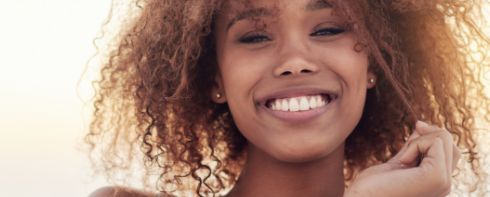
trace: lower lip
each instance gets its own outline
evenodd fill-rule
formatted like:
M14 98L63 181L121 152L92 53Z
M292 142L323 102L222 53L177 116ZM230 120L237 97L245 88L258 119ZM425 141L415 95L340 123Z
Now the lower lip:
M326 105L318 108L302 111L290 112L292 111L276 111L262 105L262 108L265 108L265 111L275 117L284 121L297 123L306 121L311 120L323 114L328 111L328 109L339 99L337 98Z

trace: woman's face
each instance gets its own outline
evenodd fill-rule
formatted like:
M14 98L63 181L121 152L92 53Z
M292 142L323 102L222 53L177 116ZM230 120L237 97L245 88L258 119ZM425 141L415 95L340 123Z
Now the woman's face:
M225 97L215 98L216 102L227 102L236 125L252 146L281 161L299 162L317 159L324 157L341 147L346 138L356 126L362 114L368 83L368 58L365 51L355 51L354 47L357 41L354 34L345 26L343 19L334 15L330 5L317 0L298 0L292 1L270 0L252 0L250 5L231 1L217 19L216 28L217 60L220 72L217 77L218 89Z

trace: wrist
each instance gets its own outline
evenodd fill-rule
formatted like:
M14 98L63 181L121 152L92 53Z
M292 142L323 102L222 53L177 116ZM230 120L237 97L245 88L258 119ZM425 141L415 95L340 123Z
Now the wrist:
M359 192L355 191L356 190L347 189L344 193L343 197L359 197L361 196Z
M374 197L371 192L367 191L361 191L354 189L349 189L345 190L343 197ZM379 197L379 196L380 195L376 196Z

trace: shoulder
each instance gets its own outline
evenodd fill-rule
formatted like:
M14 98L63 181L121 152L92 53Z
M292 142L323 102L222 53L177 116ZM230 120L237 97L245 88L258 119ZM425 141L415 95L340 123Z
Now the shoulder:
M107 187L103 187L96 190L90 194L89 193L89 197L155 197L158 195L151 193L145 192L125 187L111 186L105 186Z

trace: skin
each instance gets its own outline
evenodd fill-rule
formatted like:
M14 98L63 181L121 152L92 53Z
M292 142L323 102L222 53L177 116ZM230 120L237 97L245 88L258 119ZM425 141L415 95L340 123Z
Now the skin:
M368 58L366 53L353 51L357 41L351 32L334 34L332 29L343 29L342 20L332 15L331 9L324 8L305 12L306 1L297 1L277 4L273 1L257 1L258 7L265 7L272 10L273 6L278 5L280 10L279 16L265 16L260 19L267 27L263 30L252 20L239 20L227 30L227 25L239 10L232 4L216 22L217 51L220 74L218 81L235 121L240 130L253 146L282 161L297 162L307 161L326 156L335 151L342 151L340 145L355 127L361 116L367 89L368 67ZM336 92L339 97L328 112L315 119L307 120L300 123L283 121L269 115L265 112L263 104L259 104L261 98L274 93L286 90L300 90L314 88ZM251 38L258 40L253 42L240 42L240 38Z
M156 195L154 194L129 188L112 186L106 186L108 187L103 187L96 190L89 195L89 197L152 197Z
M344 196L352 197L361 196L445 196L450 190L451 174L460 156L449 132L422 122L418 122L415 130L401 151L386 163L370 167L361 173L352 183L348 190L344 190L345 186L343 173L344 143L362 116L367 89L376 85L367 81L375 76L369 72L367 52L353 50L357 41L355 36L349 29L344 27L342 19L332 15L332 9L327 6L313 3L309 0L286 1L272 0L254 0L246 8L235 2L230 3L217 18L215 31L219 72L216 78L217 86L213 88L212 99L217 103L227 103L237 126L248 141L247 152L247 162L236 184L228 196L232 197L249 196ZM289 122L273 116L266 111L261 99L275 92L286 90L296 92L311 88L333 91L339 96L323 114L298 122ZM235 15L251 8L265 8L269 14L236 20ZM92 196L105 196L113 193L111 187L96 191ZM116 196L132 196L132 194L121 193Z
M344 27L342 19L332 15L332 9L325 5L315 5L308 1L253 1L253 8L264 8L274 13L274 6L278 7L278 12L272 15L258 16L259 23L250 18L234 21L235 14L245 11L240 4L232 3L216 21L217 58L220 72L217 82L224 97L215 102L227 102L237 126L249 142L247 163L236 186L229 196L257 196L274 194L278 196L301 196L305 194L309 196L341 196L344 188L343 161L344 141L354 128L361 117L367 90L373 85L366 82L372 74L368 72L368 55L363 51L355 51L354 47L357 42L355 35ZM313 88L338 92L338 98L327 111L319 116L299 123L284 121L270 115L260 103L260 98L277 91ZM256 38L244 43L243 38ZM343 29L343 33L335 33L339 29ZM235 22L230 26L230 20Z
M266 8L268 14L238 20L234 19L235 15L251 8L231 2L216 22L217 58L220 72L217 78L217 86L214 92L225 95L214 99L217 103L227 102L237 126L249 142L247 163L237 183L229 196L317 196L340 196L344 195L343 158L344 142L358 122L362 114L367 89L374 85L367 82L374 75L368 71L368 57L365 51L355 51L354 46L357 41L354 34L349 31L342 26L342 19L332 15L332 9L327 6L313 6L312 1L252 1L252 8ZM419 126L403 150L387 163L369 168L358 177L349 190L345 192L346 196L370 195L375 196L441 196L449 193L451 173L460 155L448 132L435 127L423 127ZM287 89L301 89L311 87L333 90L339 94L338 100L323 115L301 122L289 122L270 116L260 103L260 99L271 92ZM344 28L342 33L333 33L335 28ZM418 166L419 155L425 155ZM416 189L406 186L413 185Z
M346 192L345 196L349 197L366 196L399 196L403 197L420 196L427 196L436 197L445 196L450 193L452 173L456 167L461 155L457 147L453 144L453 140L448 131L428 124L419 120L416 125L416 129L402 149L399 153L386 163L368 168L361 173Z

